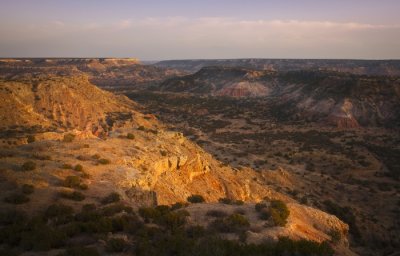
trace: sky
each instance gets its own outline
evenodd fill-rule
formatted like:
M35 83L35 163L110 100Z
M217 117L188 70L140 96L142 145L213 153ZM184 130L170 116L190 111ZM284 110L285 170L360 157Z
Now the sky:
M130 0L0 0L0 57L134 57L145 60L242 58L321 58L344 59L400 59L400 0L394 0L203 0L199 1L181 0Z

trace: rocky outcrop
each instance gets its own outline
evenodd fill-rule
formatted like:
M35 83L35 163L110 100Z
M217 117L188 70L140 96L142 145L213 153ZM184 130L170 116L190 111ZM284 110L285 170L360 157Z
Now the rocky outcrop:
M343 102L336 105L334 109L331 113L327 118L327 122L330 124L337 126L338 128L347 129L356 128L360 128L360 126L356 119L354 117L352 112L353 108L353 105L350 100L346 98Z
M217 96L225 96L238 98L247 97L263 97L269 95L269 88L262 84L257 82L251 82L246 81L242 82L234 83L224 87L218 91L216 93Z
M186 208L190 214L190 220L191 224L196 225L207 226L211 224L214 219L206 214L212 210L222 212L228 215L239 211L244 212L251 225L249 229L246 233L246 242L258 244L267 241L271 242L276 241L281 237L288 237L295 240L304 239L319 242L330 241L332 231L338 232L340 237L335 246L338 251L340 251L340 255L356 255L348 249L348 244L347 235L350 227L336 217L313 208L300 205L296 203L291 203L287 204L290 213L286 225L282 227L271 225L267 222L259 218L259 213L255 211L254 204L249 203L239 206L214 203L210 204L198 204L192 205ZM227 239L235 239L235 236L226 236Z
M98 136L117 126L122 126L125 121L131 121L135 115L135 104L122 96L116 96L108 92L102 91L90 83L88 77L82 74L77 76L55 76L51 75L44 77L31 77L29 81L24 77L14 78L13 83L6 80L0 81L0 105L1 127L19 126L27 128L35 126L39 126L46 130L50 130L58 128L65 129L76 129L89 131ZM12 111L16 115L8 115Z

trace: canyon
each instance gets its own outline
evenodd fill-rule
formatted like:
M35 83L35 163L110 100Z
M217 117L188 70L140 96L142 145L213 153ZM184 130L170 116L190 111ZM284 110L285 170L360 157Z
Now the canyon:
M354 61L266 60L164 61L149 65L142 64L136 59L0 59L0 176L3 212L18 210L32 216L53 205L66 205L78 213L84 205L96 205L103 211L102 200L112 193L119 194L119 203L131 208L143 219L146 232L155 225L162 227L153 215L153 223L146 223L145 209L182 204L187 213L187 227L209 227L214 225L213 219L228 221L230 217L210 217L210 215L244 216L249 222L249 228L236 232L217 231L223 239L254 244L281 241L282 236L298 242L303 240L329 244L336 255L389 255L399 249L398 230L399 160L400 88L399 70L397 61ZM106 254L103 240L123 236L125 242L136 245L140 236L114 231L105 236L87 235L68 238L68 245L88 245ZM290 213L284 226L275 225L271 217L262 220L257 209L262 203L271 208L275 201L283 202ZM34 186L35 191L26 202L20 204L6 203L24 185ZM203 202L186 204L193 195L202 198ZM83 195L83 200L71 200L64 196ZM48 249L50 254L62 252L62 247ZM65 186L68 180L79 180L77 185ZM34 169L26 169L26 163L33 163ZM171 210L172 215L180 210Z

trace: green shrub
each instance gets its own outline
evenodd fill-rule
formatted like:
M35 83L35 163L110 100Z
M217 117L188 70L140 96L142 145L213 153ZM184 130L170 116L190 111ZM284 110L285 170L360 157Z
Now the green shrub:
M349 224L349 231L358 242L362 242L361 238L361 234L356 222L356 218L354 213L350 207L343 207L329 200L323 201L327 211L327 212L336 216L340 219L344 221L345 223Z
M33 185L27 184L23 184L21 189L22 193L27 194L31 194L33 193L35 188L34 187Z
M295 241L290 239L286 237L281 237L275 245L275 251L282 252L277 255L282 255L285 251L292 255L333 255L334 253L333 249L327 242L319 243L313 241L303 240L305 239Z
M98 207L94 204L86 204L82 206L82 211L95 211L97 208Z
M74 170L80 172L84 171L83 170L83 166L79 164L78 164L74 166Z
M32 158L39 160L50 160L52 159L50 155L41 155L36 153L32 155Z
M181 227L186 223L186 217L190 215L189 214L186 210L179 210L181 211L173 212L169 212L165 214L160 216L159 218L155 220L157 224L158 224L168 229L173 231L176 230Z
M271 203L269 211L270 211L270 214L273 220L275 225L280 226L285 226L287 222L287 218L289 217L290 213L290 212L286 205L283 201L277 200L272 200Z
M79 176L83 179L88 179L92 176L86 172L82 171L81 176Z
M144 126L140 126L139 125L138 130L143 131L147 130L146 129Z
M96 205L92 204L85 204L82 208L80 213L79 213L75 215L75 219L78 221L83 222L95 221L101 218L101 212L97 210L97 209Z
M127 248L128 244L124 239L118 238L112 238L108 240L106 246L106 251L111 253L122 252Z
M244 201L240 200L235 200L234 203L236 205L244 205Z
M234 214L235 213L242 215L246 215L246 210L242 208L238 208L234 210Z
M81 183L78 188L82 190L87 190L88 189L88 185L83 183Z
M126 137L128 138L126 139L134 140L132 139L136 139L135 138L134 134L130 133L128 133Z
M102 199L101 202L103 204L108 204L118 202L121 200L121 196L117 192L113 192L111 193Z
M179 209L180 209L187 206L187 203L184 203L178 202L172 205L171 206L171 211L173 211Z
M25 161L21 167L23 171L31 171L36 169L36 163L32 161L26 161L26 163Z
M263 210L261 209L267 208L267 205L264 203L256 203L255 205L255 209L257 212L261 212Z
M73 169L73 168L71 164L62 164L61 167L63 169Z
M52 220L53 223L58 225L59 224L64 224L68 223L72 221L74 217L73 215L74 211L72 207L61 204L53 204L48 207L44 213L43 217L48 220Z
M66 187L79 189L84 190L88 189L88 185L87 184L83 184L81 178L78 176L67 176L63 182L63 186Z
M44 215L46 218L57 218L61 216L72 215L74 212L73 208L69 206L62 204L53 204L49 206L48 207L45 212Z
M187 200L188 202L193 203L201 203L205 202L205 199L200 195L192 195L188 197Z
M210 228L213 229L217 230L219 232L226 233L241 232L247 229L250 225L250 224L247 218L243 215L235 213L231 215L222 219L218 219L212 222Z
M97 160L98 159L102 158L101 157L99 154L96 154L92 155L92 158Z
M110 164L112 162L108 159L102 158L98 160L98 163L104 165Z
M81 182L81 180L79 176L67 176L64 181L63 184L63 186L71 188L75 188L79 187L79 186Z
M194 239L200 238L206 235L206 231L204 227L199 225L194 225L196 226L189 226L186 230L186 236L189 238L196 238Z
M268 208L263 208L259 213L259 218L262 220L268 220L271 216L271 214Z
M167 156L167 152L163 150L160 150L161 157L162 156Z
M102 208L101 211L102 215L107 216L111 216L124 211L128 213L132 213L133 211L133 209L132 208L121 203L115 203Z
M85 198L84 194L80 193L82 192L75 191L71 192L63 191L64 192L60 192L60 196L63 198L72 200L77 201L83 201Z
M233 227L246 227L250 226L250 224L246 217L240 214L237 214L235 213L226 218L227 223Z
M71 238L80 234L83 232L82 229L82 223L67 219L69 220L65 221L60 229L68 238Z
M105 233L112 232L113 230L112 222L111 218L104 217L100 217L97 219L87 221L89 222L82 223L82 225L81 227L83 232L92 233Z
M63 138L63 142L68 142L66 143L72 142L75 138L76 136L74 134L68 133L66 134L65 134Z
M63 182L63 186L65 187L72 188L80 187L79 186L81 183L81 178L78 176L67 176Z
M28 135L27 138L27 143L32 143L36 141L36 139L34 135Z
M220 197L219 202L223 204L234 205L242 205L245 203L241 200L234 200L227 198L221 198Z
M169 213L171 209L168 205L159 205L155 207L155 210L160 214L158 215L163 215Z
M20 245L23 249L27 250L42 251L47 251L53 248L59 248L64 245L66 239L66 235L61 231L48 226L44 223L39 222L30 225L30 231L21 233L21 238Z
M129 232L134 231L131 229L133 229L140 226L140 222L137 216L136 215L132 215L124 214L123 215L119 215L115 217L112 218L112 222L113 232L120 232L125 231Z
M139 214L143 219L147 224L151 219L157 218L160 214L155 208L149 207L140 207L138 211Z
M209 216L218 218L222 218L227 216L227 213L223 211L219 210L209 210L208 212L207 210L206 216Z
M154 208L150 207L145 207L139 208L139 215L148 223L151 219L155 223L160 225L170 230L175 230L183 226L186 222L186 217L190 215L186 210L180 210L172 213L170 206L161 205Z
M218 201L223 204L226 204L231 205L232 204L232 200L228 198L220 198Z
M6 203L15 204L22 204L26 203L30 201L29 196L28 198L25 194L19 193L13 193L15 194L11 194L5 197L4 200Z
M332 243L336 244L341 240L342 236L340 231L336 229L334 229L330 231L329 234L331 237L331 239Z

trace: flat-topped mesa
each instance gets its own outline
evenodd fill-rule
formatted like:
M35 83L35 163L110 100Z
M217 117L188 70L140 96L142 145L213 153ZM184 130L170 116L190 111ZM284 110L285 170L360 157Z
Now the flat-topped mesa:
M90 77L90 81L96 85L102 87L112 88L129 87L137 87L143 89L143 87L152 85L165 79L174 76L182 74L182 72L171 69L166 69L148 65L142 65L138 59L134 58L50 58L46 59L42 58L33 58L31 59L0 59L0 76L9 78L16 75L20 72L37 71L44 73L55 73L57 69L74 70L85 73Z
M250 58L248 59L209 59L187 60L167 60L156 63L154 65L165 68L170 68L187 71L193 73L198 71L202 68L208 66L231 67L243 67L251 69L264 70L273 70L281 72L300 70L307 70L311 69L343 72L361 75L377 75L400 76L400 60L344 60L322 59L272 59Z

